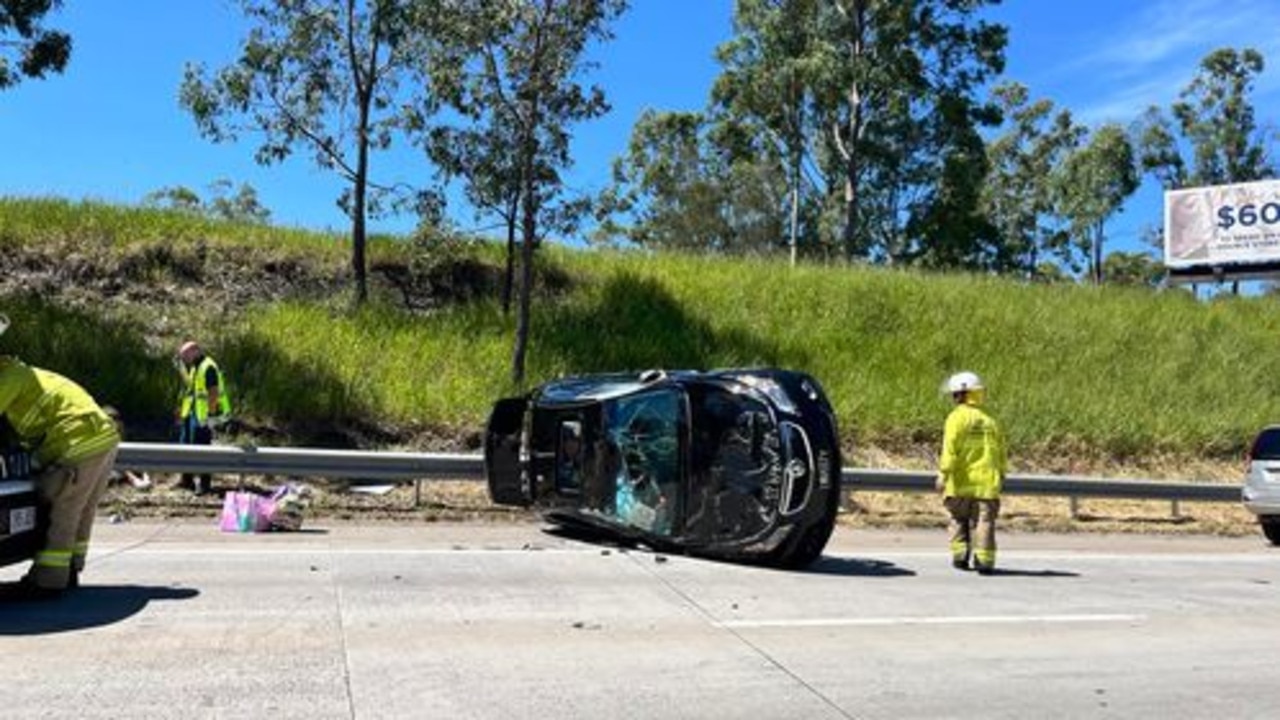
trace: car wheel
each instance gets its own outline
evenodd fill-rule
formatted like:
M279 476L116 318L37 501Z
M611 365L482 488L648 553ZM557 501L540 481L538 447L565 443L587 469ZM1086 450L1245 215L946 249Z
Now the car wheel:
M1280 516L1267 516L1260 519L1260 525L1264 535L1272 545L1280 546Z
M777 566L789 569L803 569L819 559L835 528L840 496L838 490L829 493L823 516L819 522L802 533L796 541L785 548L776 561Z
M807 530L779 561L778 566L789 569L802 569L808 566L821 557L824 548L834 528L834 522L824 522Z

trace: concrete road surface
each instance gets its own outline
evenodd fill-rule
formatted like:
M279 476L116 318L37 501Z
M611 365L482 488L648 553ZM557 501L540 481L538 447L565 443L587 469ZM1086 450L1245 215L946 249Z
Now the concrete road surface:
M941 532L840 531L824 559L807 572L785 572L591 545L545 533L540 525L329 526L298 534L223 536L209 524L103 524L80 592L50 604L0 604L0 654L4 718L794 718L1186 718L1273 717L1280 709L1280 553L1256 539L1003 535L999 576L983 577L950 568ZM16 580L22 567L0 568L0 580Z

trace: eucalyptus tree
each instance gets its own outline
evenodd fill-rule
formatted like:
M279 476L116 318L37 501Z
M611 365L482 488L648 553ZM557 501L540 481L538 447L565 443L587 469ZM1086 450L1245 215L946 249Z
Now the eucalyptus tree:
M1162 263L1148 252L1113 252L1108 254L1103 262L1104 275L1108 283L1144 287L1158 287L1165 277L1165 269Z
M601 208L604 221L597 235L607 239L620 236L645 248L697 250L723 248L729 241L729 230L722 210L727 189L722 175L706 145L707 120L701 112L665 112L646 110L634 125L626 153L613 162L613 184L606 192L606 201ZM618 224L620 215L629 218L626 225Z
M992 258L992 267L1001 271L1018 271L1029 278L1034 276L1048 255L1070 262L1069 232L1055 213L1055 193L1051 178L1056 167L1078 144L1086 129L1076 124L1068 110L1058 110L1051 101L1044 99L1032 101L1026 87L1016 83L1004 83L994 89L993 95L1003 115L1002 131L987 143L986 151L990 168L983 190L982 202L984 211L998 233L999 241Z
M1004 28L978 20L979 10L999 0L736 0L734 20L735 36L716 50L723 69L714 86L706 119L710 143L698 143L707 156L700 161L729 170L738 178L759 177L778 165L789 193L770 193L765 184L722 184L723 207L740 207L758 216L762 203L773 203L770 212L789 218L791 246L831 247L830 235L839 235L840 254L848 258L941 265L987 264L995 234L980 209L980 191L988 163L979 129L998 122L998 110L977 97L984 84L1003 68ZM650 188L649 198L666 211L680 208L681 198L654 199L667 190L660 184ZM632 140L653 144L652 128L638 128ZM633 171L639 167L633 147L625 161ZM668 150L688 141L675 135Z
M351 220L352 267L357 305L367 300L366 261L366 221L397 188L371 181L372 154L388 148L404 119L401 109L421 88L422 60L434 20L436 3L428 0L238 0L241 10L252 25L236 61L212 74L202 65L187 65L180 95L181 104L192 114L202 135L215 142L234 141L244 132L261 136L254 160L264 165L282 162L298 149L309 152L318 167L337 173L347 183L337 202ZM429 104L429 98L417 98L417 105Z
M1126 130L1115 124L1107 124L1094 131L1087 144L1071 153L1059 168L1056 179L1061 211L1070 222L1073 234L1083 248L1087 248L1091 278L1095 284L1101 284L1105 278L1103 263L1106 221L1119 212L1123 204L1136 190L1139 183L1139 171L1134 147Z
M789 214L789 244L793 263L798 250L801 195L806 160L813 163L814 141L820 130L814 110L814 93L820 69L818 22L823 0L736 0L733 21L735 36L717 48L716 55L723 68L712 89L712 102L724 122L749 126L758 131L758 152L783 157L789 186L787 208L779 207L776 212Z
M844 204L841 242L848 257L870 257L892 262L926 256L931 239L919 233L937 229L942 216L961 217L973 232L982 232L976 206L986 164L975 144L978 129L998 122L996 109L978 100L978 93L986 81L1003 71L1007 30L979 18L980 11L1000 0L830 0L819 5L816 26L821 42L816 45L815 67L821 72L814 92L815 112L822 122L826 174ZM958 237L949 240L945 256L971 258L981 239Z
M1139 124L1137 131L1141 167L1158 179L1166 190L1187 187L1252 181L1273 177L1276 171L1270 153L1275 141L1275 132L1258 126L1252 99L1256 78L1265 68L1264 56L1255 49L1220 48L1211 52L1201 60L1197 73L1166 112L1156 107L1149 108Z
M450 0L445 16L453 41L439 49L450 72L441 72L435 87L463 123L453 129L475 139L485 150L479 153L458 152L454 171L464 176L473 194L517 202L520 240L520 266L516 331L512 361L512 380L523 383L529 334L535 249L549 232L567 232L591 210L590 198L569 194L559 173L573 164L570 149L572 124L602 116L609 108L601 87L583 87L584 76L596 66L587 57L588 48L612 38L610 25L628 6L624 0ZM505 144L511 161L476 161L494 158Z
M448 181L458 178L462 179L464 195L478 218L496 216L505 234L506 251L504 273L500 300L504 315L510 312L514 282L514 267L520 216L521 187L517 157L513 151L518 141L518 127L513 123L500 122L485 124L467 122L459 125L440 124L430 129L422 138L424 149L443 178ZM486 110L479 108L467 108L466 117L482 118Z
M712 119L702 112L644 112L633 128L626 154L614 161L613 180L602 209L611 213L598 234L607 237L619 236L646 248L694 250L728 254L767 253L783 246L784 226L782 210L792 189L786 179L785 162L772 143L757 144L758 135L741 126ZM630 220L626 226L618 224L619 215Z
M166 209L193 215L246 224L265 224L270 221L271 211L261 203L256 189L250 183L241 183L237 189L231 180L223 178L215 181L208 186L210 198L206 201L196 191L184 186L165 187L147 194L141 201L144 206Z
M210 185L211 198L207 202L207 214L218 219L245 224L263 225L270 221L271 211L261 203L257 190L251 184L243 182L236 186L230 180L223 178L216 181Z
M62 73L69 61L72 48L72 38L65 32L45 28L42 22L47 15L61 6L61 0L0 0L0 90L16 85L24 78L42 79L49 73Z

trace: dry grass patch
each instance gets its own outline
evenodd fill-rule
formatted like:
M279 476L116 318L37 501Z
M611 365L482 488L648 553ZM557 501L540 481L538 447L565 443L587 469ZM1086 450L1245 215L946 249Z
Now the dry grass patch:
M530 512L495 506L489 502L485 483L476 481L423 481L417 489L412 483L396 485L386 493L363 493L348 487L347 483L315 479L300 480L311 489L313 494L308 520L336 519L342 520L427 522L448 521L484 521L505 522L526 521L536 517ZM174 487L177 478L162 475L153 488L144 491L118 485L109 489L100 507L99 513L120 521L136 518L191 518L208 517L212 524L222 508L223 492L237 488L238 480L230 477L214 478L215 494L202 496ZM244 489L266 495L282 482L259 477L252 477L244 482Z
M1164 501L1083 499L1079 501L1077 517L1072 518L1070 501L1066 498L1051 497L1006 496L1003 500L998 528L1017 531L1070 533L1077 532L1246 536L1258 533L1256 519L1240 505L1232 503L1180 503L1178 516L1173 516L1171 503ZM946 528L947 515L938 496L930 494L856 492L848 495L840 523L856 527L889 528Z

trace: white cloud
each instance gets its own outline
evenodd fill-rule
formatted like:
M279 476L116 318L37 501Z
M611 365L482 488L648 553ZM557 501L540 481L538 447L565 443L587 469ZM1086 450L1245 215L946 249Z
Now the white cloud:
M1151 65L1172 59L1179 59L1197 47L1218 44L1241 27L1247 27L1248 16L1256 13L1256 6L1240 4L1233 8L1236 12L1232 16L1218 3L1207 0L1163 0L1144 5L1140 11L1132 15L1129 24L1099 38L1099 50L1080 59L1079 65L1086 67L1105 67L1120 72L1140 73Z
M1256 81L1255 100L1280 90L1280 36L1274 30L1280 23L1280 1L1219 3L1215 0L1160 0L1145 4L1119 27L1096 37L1097 51L1080 58L1065 71L1074 76L1095 78L1093 85L1102 92L1080 93L1085 101L1076 107L1077 116L1087 122L1133 120L1149 105L1167 105L1193 77L1200 61L1208 52L1221 47L1251 47L1260 51L1270 63Z

